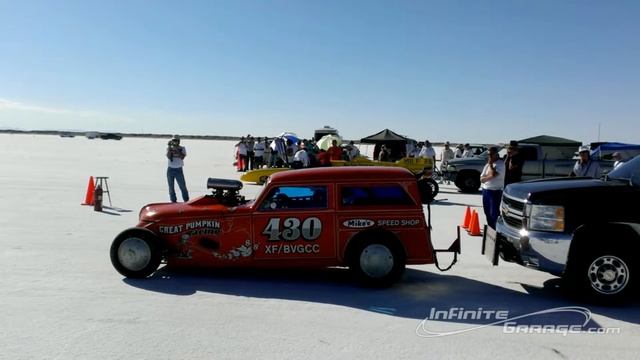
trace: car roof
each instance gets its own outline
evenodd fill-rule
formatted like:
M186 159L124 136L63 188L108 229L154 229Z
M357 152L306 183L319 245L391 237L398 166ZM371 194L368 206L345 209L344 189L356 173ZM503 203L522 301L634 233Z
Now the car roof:
M272 182L291 182L328 181L332 182L339 181L361 181L364 183L377 180L388 181L397 181L416 180L412 172L404 168L398 167L370 166L337 166L335 167L328 167L312 168L278 172L270 176Z

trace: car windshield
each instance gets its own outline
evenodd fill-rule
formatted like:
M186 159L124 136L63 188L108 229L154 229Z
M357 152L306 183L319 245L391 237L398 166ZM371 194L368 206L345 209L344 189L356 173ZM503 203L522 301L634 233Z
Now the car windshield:
M623 163L609 173L608 176L609 179L626 180L632 180L635 186L640 186L640 182L636 181L640 179L640 155L639 155L628 161Z

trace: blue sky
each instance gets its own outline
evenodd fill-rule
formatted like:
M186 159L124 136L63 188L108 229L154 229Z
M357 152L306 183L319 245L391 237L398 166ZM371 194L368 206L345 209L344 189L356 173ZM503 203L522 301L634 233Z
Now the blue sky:
M589 142L597 140L599 123L601 140L640 142L640 1L564 1L560 0L456 1L350 1L346 0L232 1L0 1L0 127L31 129L68 129L230 135L274 135L286 129L307 137L324 124L338 128L346 138L361 138L386 127L419 140L466 142L501 142L545 133Z

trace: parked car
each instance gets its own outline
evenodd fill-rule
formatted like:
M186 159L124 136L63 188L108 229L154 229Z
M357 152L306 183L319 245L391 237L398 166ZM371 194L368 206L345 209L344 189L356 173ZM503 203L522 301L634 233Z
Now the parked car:
M119 234L112 243L110 253L112 263L117 271L126 277L144 278L155 272L162 261L171 266L212 267L271 267L286 268L348 266L365 283L378 286L387 286L398 280L407 264L437 264L436 252L454 252L454 263L459 252L459 237L448 250L434 250L431 243L430 227L423 211L421 190L414 175L406 169L387 167L328 167L274 173L256 199L248 201L238 193L243 183L233 180L209 179L207 187L213 189L213 194L199 197L186 203L164 203L147 205L141 210L138 225Z
M507 186L504 192L501 205L501 214L498 220L494 237L490 228L483 248L490 250L488 254L497 265L498 259L495 255L499 254L502 259L563 277L568 286L597 299L611 300L627 296L638 287L640 275L640 213L634 206L640 202L640 155L611 171L604 179L572 178L541 180L518 183Z
M525 160L523 168L522 180L527 180L551 177L563 177L568 176L571 172L576 160L572 158L576 148L563 146L544 146L537 144L520 143L519 146L520 153ZM480 175L487 161L488 155L487 151L475 157L449 160L447 170L449 177L462 192L476 192L480 187ZM601 166L605 172L612 168L612 162L602 162ZM499 147L499 154L503 159L506 154L506 149Z

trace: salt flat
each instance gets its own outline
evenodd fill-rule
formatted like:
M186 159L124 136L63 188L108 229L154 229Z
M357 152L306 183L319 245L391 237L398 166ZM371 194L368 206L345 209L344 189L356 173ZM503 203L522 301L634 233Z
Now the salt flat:
M0 359L122 359L317 358L447 359L602 358L633 359L640 353L640 305L636 303L610 308L577 303L560 295L555 277L511 264L491 267L479 252L481 238L463 235L461 261L449 272L441 273L432 266L411 266L401 283L383 290L361 288L347 280L343 270L259 272L175 273L162 270L148 280L126 280L112 268L109 258L110 241L121 231L136 224L139 209L148 202L167 201L165 145L167 140L126 138L121 141L110 141L23 135L0 135L0 257ZM620 327L621 334L504 334L502 326L492 326L458 335L436 338L417 337L416 328L433 307L443 311L452 308L508 310L513 316L560 306L587 306L594 314L594 327ZM185 161L186 180L192 197L208 193L205 186L207 177L240 178L233 166L233 141L184 140L188 155ZM479 194L459 194L453 186L444 185L432 210L433 237L436 247L446 247L455 238L455 226L461 222L466 205L482 208ZM89 176L108 176L114 207L101 214L81 205ZM442 331L468 327L469 321L435 321L429 324ZM246 185L243 193L249 198L260 192L261 186ZM547 318L550 324L563 324L569 315L559 315Z

